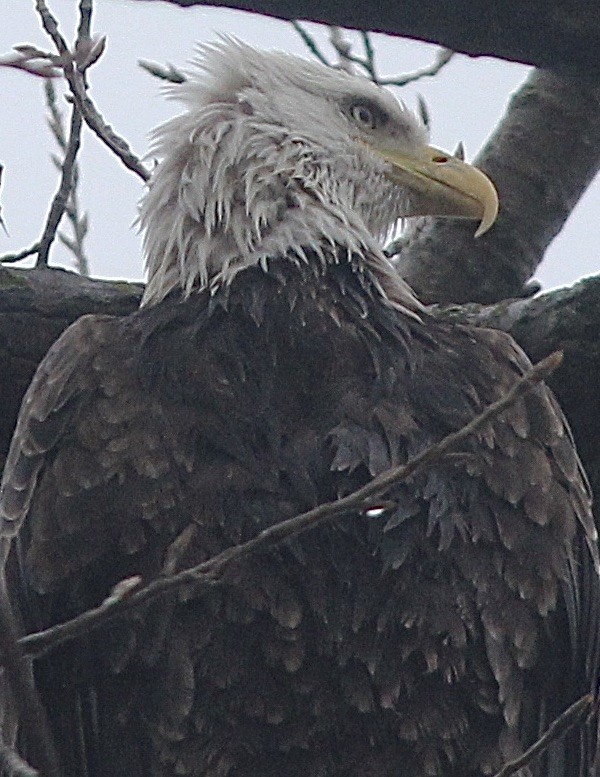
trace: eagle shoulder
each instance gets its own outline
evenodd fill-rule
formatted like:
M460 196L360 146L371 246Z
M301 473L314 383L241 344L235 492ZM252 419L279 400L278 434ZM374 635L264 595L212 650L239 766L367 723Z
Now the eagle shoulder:
M141 385L135 367L135 344L125 318L87 314L69 327L51 348L40 364L25 396L8 455L0 491L0 528L5 559L11 538L19 532L23 522L28 570L37 592L49 590L99 557L112 542L125 554L133 554L147 542L142 517L149 517L173 503L177 452L165 440L164 428L168 425L160 401ZM127 496L121 495L120 484L128 480Z

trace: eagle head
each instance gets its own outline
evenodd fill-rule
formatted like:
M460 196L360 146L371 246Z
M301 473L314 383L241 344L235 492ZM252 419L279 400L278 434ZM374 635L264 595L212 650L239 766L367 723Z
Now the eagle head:
M227 285L239 271L282 256L305 262L308 252L324 264L344 251L385 261L379 244L401 217L430 214L480 219L479 234L488 229L495 219L498 203L493 185L481 172L456 158L427 145L427 131L414 114L388 92L367 79L280 52L263 52L229 38L201 47L193 74L182 84L170 87L170 95L184 103L186 111L155 130L152 153L162 160L156 168L142 204L140 216L148 274L144 304L155 304L176 288L187 296L195 290Z

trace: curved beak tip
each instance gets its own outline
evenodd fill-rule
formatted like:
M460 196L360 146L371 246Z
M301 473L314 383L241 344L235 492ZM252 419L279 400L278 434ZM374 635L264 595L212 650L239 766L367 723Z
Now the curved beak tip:
M404 187L410 194L410 205L405 216L431 215L473 219L480 220L474 237L479 237L487 232L495 222L498 212L498 196L494 184L482 171L463 161L432 147L426 147L412 153L400 152L396 150L376 150L391 166L387 177L397 184Z
M480 223L473 237L478 238L487 232L495 222L498 214L499 206L498 196L495 188L489 179L486 180L489 184L489 189L480 200L483 210Z

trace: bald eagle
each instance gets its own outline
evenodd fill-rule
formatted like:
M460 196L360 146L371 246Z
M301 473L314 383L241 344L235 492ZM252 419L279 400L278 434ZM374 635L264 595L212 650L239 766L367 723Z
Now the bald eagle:
M25 397L4 472L0 508L4 538L16 537L5 569L26 630L44 628L101 602L119 580L139 574L145 582L191 566L287 517L348 493L462 426L511 387L529 363L507 334L433 319L389 265L379 243L401 216L432 214L480 219L480 233L493 223L498 205L494 188L481 171L427 146L426 131L403 105L367 80L279 53L265 53L226 39L202 50L197 72L171 92L185 103L185 111L156 131L154 153L161 157L140 210L149 277L141 309L129 317L85 316L64 333L42 362ZM469 777L491 774L530 744L560 710L594 685L597 670L598 556L588 488L565 420L548 388L540 385L430 471L389 490L383 509L320 528L236 565L207 593L188 588L112 626L62 647L34 664L35 680L49 717L65 777ZM587 731L554 744L538 772L553 777L589 776L596 742ZM28 756L26 729L18 747Z

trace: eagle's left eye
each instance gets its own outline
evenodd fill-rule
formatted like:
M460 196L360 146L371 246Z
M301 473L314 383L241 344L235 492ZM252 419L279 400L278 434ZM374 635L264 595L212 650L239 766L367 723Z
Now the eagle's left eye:
M348 113L355 123L364 129L373 130L385 124L387 120L387 114L375 105L363 100L351 102L348 108Z
M351 107L351 114L353 119L358 123L370 129L374 129L375 125L375 120L372 112L366 105L357 104Z

